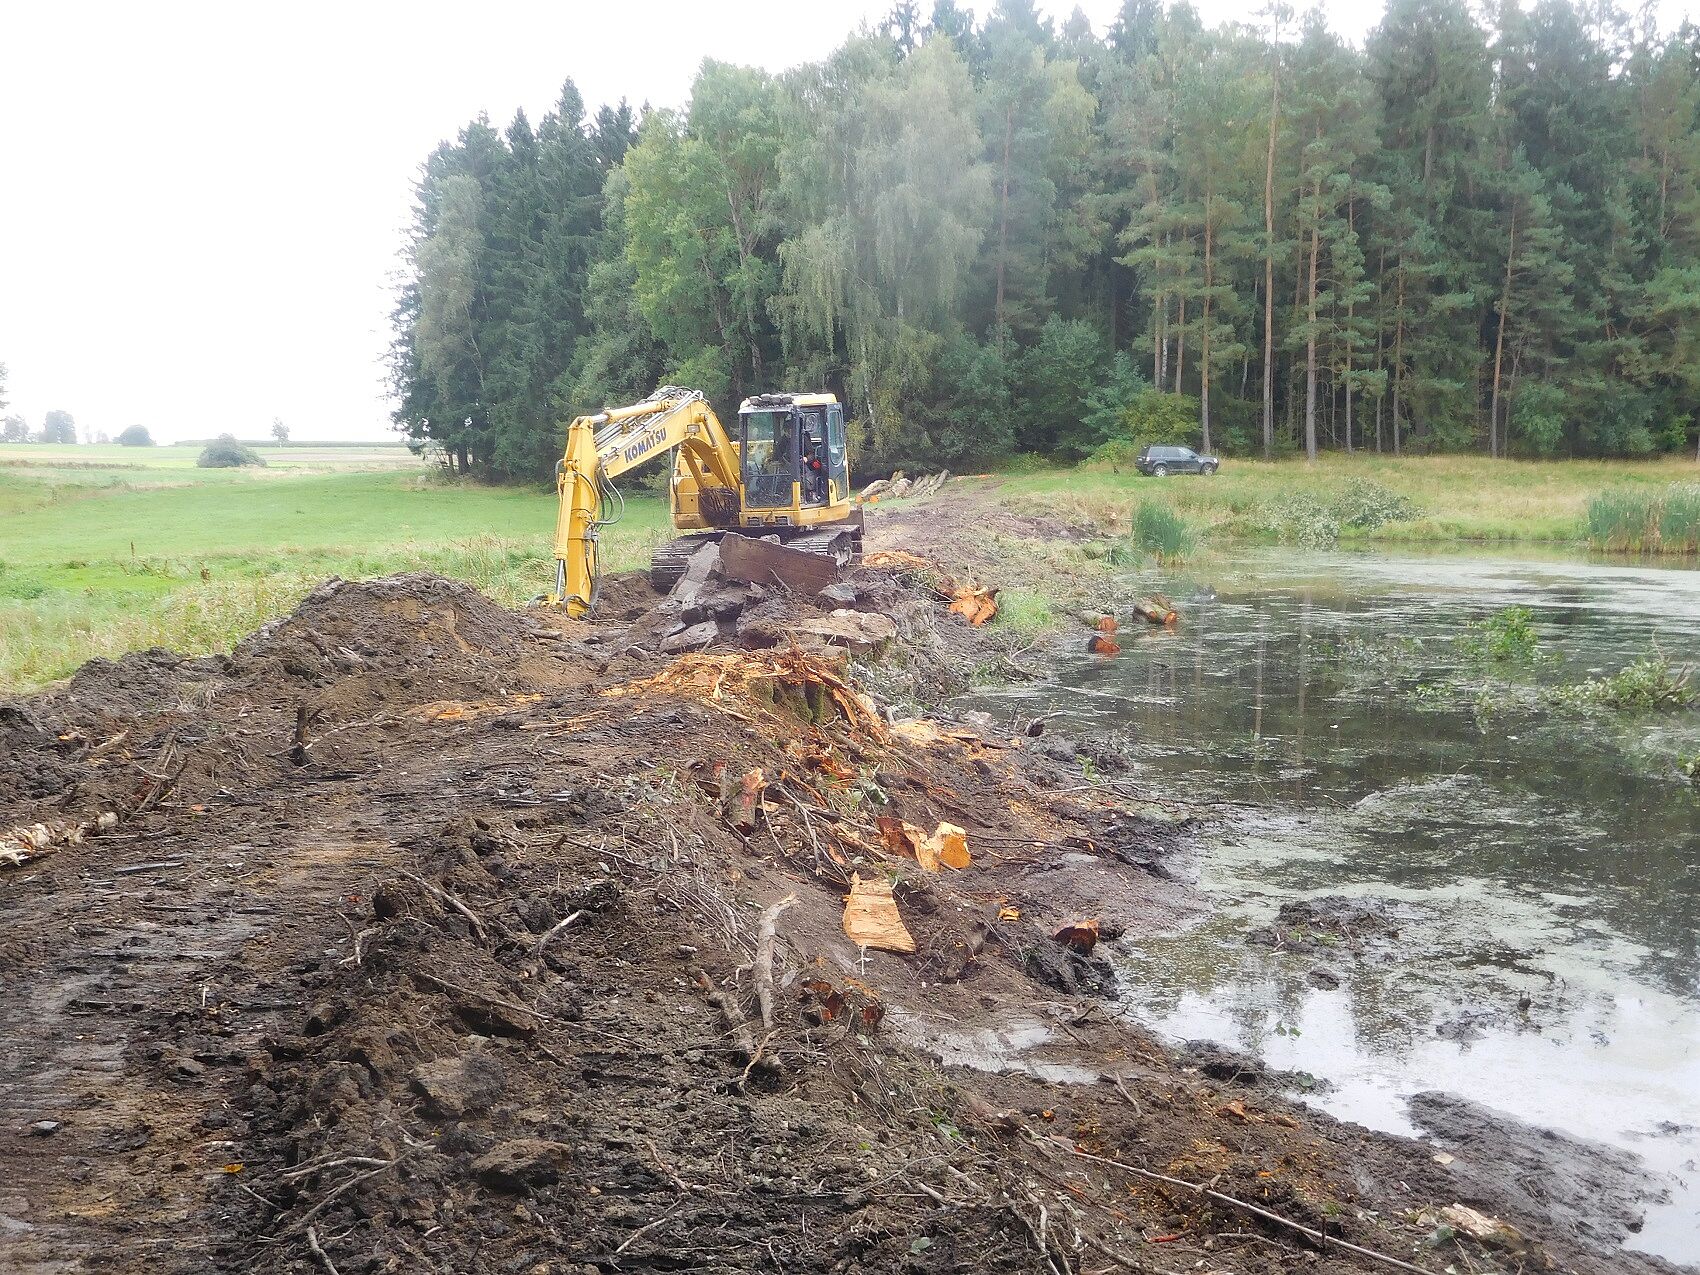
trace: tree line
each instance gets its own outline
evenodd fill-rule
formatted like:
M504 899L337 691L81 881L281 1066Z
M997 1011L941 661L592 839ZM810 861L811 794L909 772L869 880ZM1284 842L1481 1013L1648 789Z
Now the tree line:
M462 471L527 479L549 473L569 417L679 382L703 389L722 411L765 389L830 387L846 402L863 466L984 464L1020 452L1066 460L1153 440L1242 454L1477 451L1494 456L1641 456L1693 445L1700 387L1700 29L1664 33L1600 0L1500 0L1483 22L1460 0L1392 0L1361 50L1275 2L1254 25L1205 26L1189 4L1128 0L1101 37L1078 12L1058 24L1026 0L999 0L984 21L952 0L902 0L878 29L856 32L828 59L781 74L705 61L683 110L587 109L572 82L536 126L521 111L503 131L481 116L431 154L421 172L389 366L397 424L418 446L439 448Z

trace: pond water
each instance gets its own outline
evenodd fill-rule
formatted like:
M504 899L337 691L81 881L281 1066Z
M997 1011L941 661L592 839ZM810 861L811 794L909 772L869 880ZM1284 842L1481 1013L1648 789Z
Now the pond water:
M1206 807L1197 875L1220 909L1185 933L1126 937L1121 960L1130 1011L1167 1037L1220 1041L1324 1082L1308 1100L1368 1127L1413 1134L1404 1099L1419 1090L1445 1089L1532 1122L1630 1149L1670 1180L1671 1202L1652 1207L1634 1246L1683 1262L1700 1262L1700 794L1677 775L1675 757L1700 750L1700 712L1593 723L1528 707L1478 709L1472 697L1424 692L1467 669L1457 639L1464 625L1512 605L1530 608L1555 681L1615 671L1652 650L1700 664L1700 572L1620 563L1266 550L1228 559L1161 582L1183 611L1177 631L1128 633L1120 656L1062 661L1047 681L974 694L963 704L1002 716L1056 712L1049 725L1075 737L1128 731L1137 763L1126 790ZM1246 941L1285 901L1342 893L1391 900L1405 918L1396 941L1379 952L1280 952Z

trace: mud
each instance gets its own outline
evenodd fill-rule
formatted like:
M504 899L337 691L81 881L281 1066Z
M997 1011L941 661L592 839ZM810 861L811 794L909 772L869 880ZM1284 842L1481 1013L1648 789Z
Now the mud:
M1608 1146L1529 1125L1500 1111L1445 1093L1425 1092L1414 1095L1407 1104L1413 1122L1456 1159L1450 1166L1464 1199L1516 1199L1523 1212L1544 1212L1548 1220L1547 1236L1562 1235L1574 1244L1617 1245L1641 1229L1646 1205L1668 1201L1668 1192L1635 1156Z
M851 668L772 647L759 677L659 653L664 606L638 578L612 582L599 623L508 613L461 584L410 575L359 584L332 582L225 658L183 659L155 651L86 667L61 688L0 709L0 825L119 811L119 827L0 877L1 1269L23 1271L972 1271L1338 1272L1388 1268L1314 1236L1341 1238L1427 1269L1513 1270L1463 1239L1432 1246L1420 1210L1468 1198L1542 1240L1564 1270L1641 1272L1669 1268L1610 1248L1611 1231L1569 1225L1532 1192L1465 1181L1416 1142L1380 1137L1285 1102L1272 1080L1177 1057L1115 1014L1104 970L1050 938L1059 924L1098 917L1103 937L1171 924L1205 906L1169 866L1185 855L1186 824L1145 815L1103 788L1061 784L1024 733L900 721L849 689L906 660L913 686L942 684L985 637L884 578L856 596L900 627L883 660ZM857 950L839 924L850 873L893 875L914 955ZM878 850L875 816L965 828L973 864L933 875ZM1204 1185L1310 1228L1310 1235L1106 1163L1108 1159ZM789 898L775 925L771 1022L757 995L762 910ZM755 798L753 817L729 816L740 790ZM775 622L823 610L791 599Z

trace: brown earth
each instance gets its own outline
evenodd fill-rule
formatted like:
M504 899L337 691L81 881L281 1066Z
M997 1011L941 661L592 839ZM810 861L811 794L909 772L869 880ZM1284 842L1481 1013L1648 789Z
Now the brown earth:
M598 624L507 613L465 586L426 575L330 584L225 659L148 652L87 666L60 688L0 707L0 825L120 820L0 876L0 1270L197 1272L1032 1271L1342 1272L1394 1269L1336 1244L1342 1240L1428 1270L1658 1271L1662 1264L1547 1231L1534 1197L1496 1195L1489 1173L1463 1186L1426 1145L1372 1134L1286 1102L1234 1068L1179 1058L1114 1013L1110 968L1053 940L1060 925L1096 917L1105 944L1127 930L1172 926L1204 905L1168 866L1185 855L1186 826L1127 808L1015 734L888 719L828 654L729 648L668 658L654 649L672 621L640 577L612 582ZM894 579L863 571L858 588L899 623L886 659L936 686L992 640ZM916 953L859 952L840 928L847 876L890 878ZM1514 1254L1433 1236L1420 1210L1461 1200L1498 1214L1548 1246ZM881 840L878 816L966 829L971 866L929 874ZM880 535L949 560L957 514L888 513ZM1310 1237L1192 1187L1227 1195L1310 1228ZM772 1025L762 1021L757 984L771 945ZM763 911L787 899L770 946L760 940ZM820 612L791 598L778 610L795 621ZM986 582L994 564L957 558Z

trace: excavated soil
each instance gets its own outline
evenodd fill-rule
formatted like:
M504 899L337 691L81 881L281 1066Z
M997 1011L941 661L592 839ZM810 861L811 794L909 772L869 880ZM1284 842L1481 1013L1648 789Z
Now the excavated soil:
M416 574L358 584L332 582L225 658L184 659L159 650L88 665L59 689L0 707L0 826L119 820L0 875L0 1271L294 1272L967 1271L1341 1272L1394 1269L1340 1240L1426 1270L1664 1270L1546 1221L1529 1191L1504 1195L1479 1171L1467 1184L1421 1144L1371 1134L1280 1100L1259 1078L1178 1058L1116 1015L1111 967L1050 937L1062 925L1096 917L1102 937L1172 924L1204 905L1178 877L1187 829L1135 815L1021 738L948 724L890 721L831 657L777 649L663 656L655 648L667 605L636 577L612 583L598 624L508 613L461 584ZM866 594L908 607L892 659L920 668L958 658L982 636L891 578ZM857 950L840 926L849 877L890 877L915 953ZM881 849L877 817L965 828L972 864L932 874ZM1422 1208L1461 1201L1495 1212L1547 1247L1494 1252L1418 1221ZM773 971L768 1021L757 984Z

